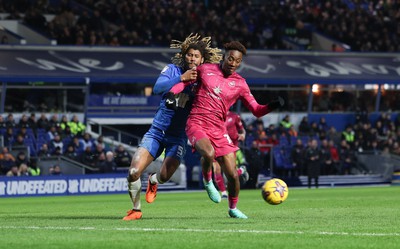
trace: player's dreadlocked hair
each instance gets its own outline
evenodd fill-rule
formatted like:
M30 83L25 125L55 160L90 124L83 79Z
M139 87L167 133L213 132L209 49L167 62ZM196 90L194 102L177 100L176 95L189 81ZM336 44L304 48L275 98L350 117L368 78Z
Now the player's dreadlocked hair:
M184 63L184 58L188 50L192 48L192 49L199 50L204 58L204 63L219 63L222 58L221 50L217 48L210 48L211 42L211 37L205 37L201 38L200 35L191 33L183 42L176 40L172 40L169 48L175 48L180 49L180 52L176 53L174 57L171 58L173 64L178 65L176 66L184 67L185 61Z
M244 45L243 45L238 41L232 41L228 43L223 44L225 45L224 46L225 51L232 50L236 50L240 52L244 55L246 55L247 51Z

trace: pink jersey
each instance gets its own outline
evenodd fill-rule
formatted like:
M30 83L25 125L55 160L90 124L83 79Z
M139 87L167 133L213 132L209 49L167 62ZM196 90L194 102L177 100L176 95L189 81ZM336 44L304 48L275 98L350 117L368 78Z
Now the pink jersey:
M224 124L230 107L240 98L243 103L256 117L260 117L270 112L270 110L267 105L259 105L254 98L245 80L236 72L225 78L218 64L204 64L197 67L199 85L187 123L186 132L190 141L193 145L199 140L205 137L209 138L215 149L215 156L217 157L225 155L238 149L233 143L228 135L227 130ZM187 83L177 83L170 91L176 94L181 91Z
M226 116L229 109L239 98L249 110L257 117L263 116L269 112L267 106L258 104L251 93L246 81L238 74L236 72L225 78L218 64L204 64L197 67L198 75L200 84L193 105L190 116L198 116L199 119L207 120L211 123L219 122L219 125L224 124L220 122L225 122Z
M240 117L237 113L230 111L227 113L227 117L225 122L225 126L227 129L228 134L231 139L233 143L233 144L237 146L238 144L239 133L241 133L244 129L242 121Z

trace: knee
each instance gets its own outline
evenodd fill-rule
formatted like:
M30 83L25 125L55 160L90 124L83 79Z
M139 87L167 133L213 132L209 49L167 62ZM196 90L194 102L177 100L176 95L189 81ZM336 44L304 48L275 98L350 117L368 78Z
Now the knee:
M139 179L141 174L141 172L137 169L132 167L129 169L128 180L129 182L133 182Z
M226 176L228 181L232 181L239 178L238 174L236 170L226 170L228 171L224 172L225 176Z
M215 151L212 149L208 150L206 150L204 151L202 156L207 163L212 163L214 161L215 155Z

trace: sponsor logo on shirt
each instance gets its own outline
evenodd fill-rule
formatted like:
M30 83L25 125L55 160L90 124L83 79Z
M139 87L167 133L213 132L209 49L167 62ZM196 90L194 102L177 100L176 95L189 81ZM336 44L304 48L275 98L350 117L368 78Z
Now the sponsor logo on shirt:
M168 67L169 66L165 66L162 70L161 73L165 73L167 71Z

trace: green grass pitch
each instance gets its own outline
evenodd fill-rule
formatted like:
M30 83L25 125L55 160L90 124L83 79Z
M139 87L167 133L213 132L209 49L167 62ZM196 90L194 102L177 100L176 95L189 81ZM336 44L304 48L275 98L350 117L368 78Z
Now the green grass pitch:
M194 248L278 248L282 249L291 248L341 248L400 248L400 187L392 186L360 187L307 189L290 189L288 200L281 205L273 206L263 201L260 190L241 190L238 207L250 218L246 220L227 218L227 200L215 205L209 200L205 191L173 193L160 192L155 203L146 204L142 193L142 206L143 216L141 220L126 222L122 218L131 205L128 195L108 195L86 196L6 198L0 199L0 248L133 248Z

